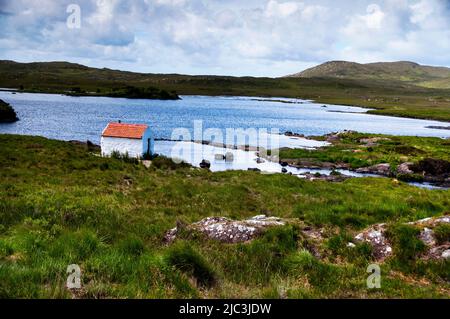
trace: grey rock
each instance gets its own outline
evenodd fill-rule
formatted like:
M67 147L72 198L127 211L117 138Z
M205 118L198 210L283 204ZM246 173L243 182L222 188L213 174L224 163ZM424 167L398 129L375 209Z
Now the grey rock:
M391 168L389 163L380 163L382 164L377 164L372 166L359 168L355 172L362 173L375 174L379 175L390 176L392 175L390 168Z
M436 243L434 236L434 233L432 229L425 227L421 232L419 236L420 239L428 246L434 246Z
M412 165L414 164L410 162L406 162L401 164L397 167L397 174L411 174L415 173L410 169L411 164Z
M185 227L190 231L197 231L207 236L208 238L217 240L226 243L236 243L249 241L255 238L264 232L267 228L276 226L285 225L286 222L280 218L274 217L268 217L264 215L260 215L241 221L232 220L224 217L208 217ZM166 242L171 242L175 239L178 232L178 227L176 227L167 231L164 238Z

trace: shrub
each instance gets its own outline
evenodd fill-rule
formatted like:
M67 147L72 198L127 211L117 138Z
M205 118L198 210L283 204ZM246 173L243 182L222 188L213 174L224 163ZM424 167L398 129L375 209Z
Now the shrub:
M156 156L152 161L152 166L159 169L169 169L174 170L178 168L186 167L190 167L190 165L184 162L178 163L171 159L163 156Z
M184 242L176 243L167 251L166 259L168 264L176 268L190 276L194 277L200 285L209 287L213 285L216 280L216 276L212 268L202 256L191 247L188 243Z
M411 169L415 172L424 172L428 174L434 175L449 174L450 172L450 162L445 160L439 159L429 158L425 158L412 166Z
M114 150L111 154L111 158L114 158L122 161L127 163L138 164L139 162L140 161L136 158L132 157L129 156L128 152L124 153L120 153L119 151Z

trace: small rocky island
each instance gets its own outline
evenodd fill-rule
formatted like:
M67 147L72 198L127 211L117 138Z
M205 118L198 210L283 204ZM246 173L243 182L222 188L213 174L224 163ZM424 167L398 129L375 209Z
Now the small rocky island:
M127 87L113 88L107 92L103 92L99 89L95 92L87 92L79 87L72 88L70 92L66 92L65 95L76 96L103 96L124 98L135 99L148 99L171 100L179 100L181 99L175 91L167 91L167 90L154 87L145 87L125 86Z
M12 107L7 103L0 99L0 123L11 123L19 120L16 113Z

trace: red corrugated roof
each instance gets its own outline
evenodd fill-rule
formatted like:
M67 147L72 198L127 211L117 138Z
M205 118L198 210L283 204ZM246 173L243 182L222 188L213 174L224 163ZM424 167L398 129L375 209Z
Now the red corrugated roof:
M148 127L148 125L142 124L131 124L111 122L107 126L103 131L102 136L107 137L128 138L137 139L141 139L145 131Z

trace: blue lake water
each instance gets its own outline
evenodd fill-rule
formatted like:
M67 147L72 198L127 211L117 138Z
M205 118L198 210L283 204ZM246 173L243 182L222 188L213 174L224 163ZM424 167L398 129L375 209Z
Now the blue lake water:
M426 126L449 126L444 122L400 118L365 114L366 109L356 107L319 104L301 100L283 98L284 103L277 98L265 99L246 97L227 97L183 96L181 101L142 100L101 97L72 97L63 95L19 93L0 91L0 98L12 105L18 114L20 121L9 124L0 124L0 134L5 133L42 136L55 139L89 141L99 144L101 132L108 122L121 120L123 122L150 124L156 139L171 139L173 130L177 128L184 128L189 131L194 139L194 121L202 121L202 129L214 128L220 130L225 138L227 128L238 129L265 129L269 134L273 128L281 133L288 131L306 135L319 135L347 129L361 132L400 135L431 136L445 138L450 137L450 130L432 129ZM264 172L280 173L283 168L276 162L265 161L257 163L258 154L252 151L234 150L188 142L156 141L154 150L160 154L185 161L197 167L203 158L211 161L211 171L257 168ZM307 148L323 146L323 142L277 135L276 139L280 147L300 147ZM307 172L329 174L331 170L286 167L287 172L301 177ZM214 159L216 154L223 154L230 151L235 155L232 163ZM357 177L370 176L340 169L343 174ZM420 187L434 188L427 184L416 184ZM228 142L224 140L215 142Z
M428 126L450 126L447 122L431 121L364 114L366 109L354 107L317 104L307 101L284 99L298 103L285 103L274 101L263 101L249 97L227 97L183 96L181 101L142 100L101 97L73 97L61 95L0 92L0 98L11 104L18 114L20 121L12 124L0 124L0 133L36 135L65 140L89 140L99 144L101 132L108 122L122 120L122 122L147 123L152 127L156 138L171 138L173 128L184 127L192 132L194 120L202 120L203 128L219 128L225 132L225 128L252 128L277 129L281 132L290 131L307 135L321 135L332 132L347 129L370 133L379 133L399 135L450 137L450 130L425 128Z

